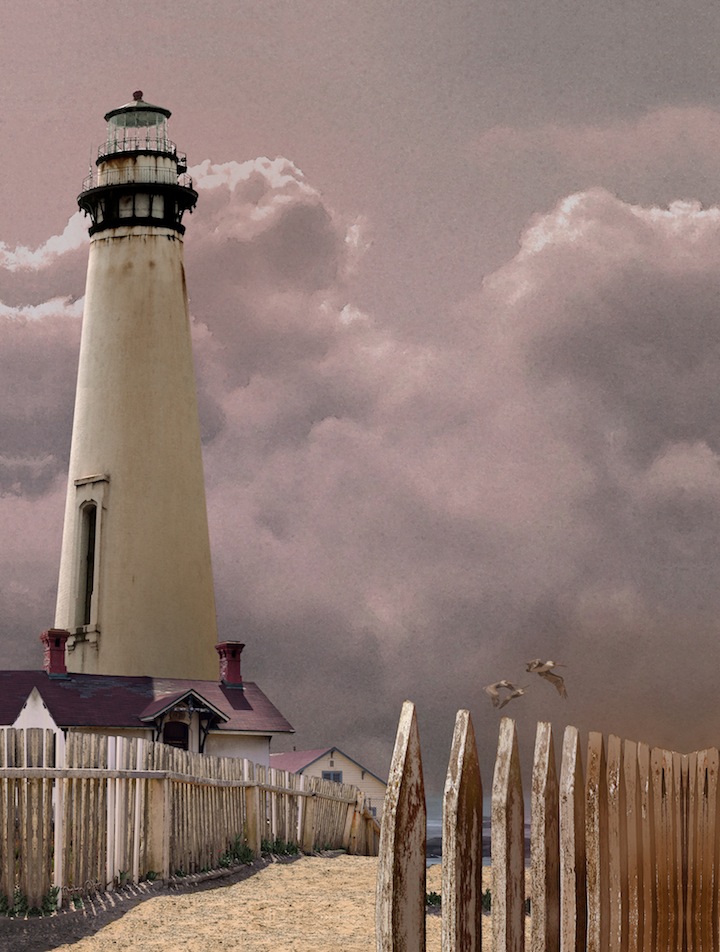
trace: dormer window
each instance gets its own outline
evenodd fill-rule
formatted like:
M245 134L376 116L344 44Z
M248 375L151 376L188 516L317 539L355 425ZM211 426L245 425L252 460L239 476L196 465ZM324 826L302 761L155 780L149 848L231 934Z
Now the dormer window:
M184 750L189 750L189 725L181 721L171 720L165 722L163 729L162 742L167 745Z
M206 739L210 730L227 721L228 716L194 690L190 689L159 698L149 704L140 715L140 720L147 724L153 724L155 728L155 739L169 745L194 752L203 753Z

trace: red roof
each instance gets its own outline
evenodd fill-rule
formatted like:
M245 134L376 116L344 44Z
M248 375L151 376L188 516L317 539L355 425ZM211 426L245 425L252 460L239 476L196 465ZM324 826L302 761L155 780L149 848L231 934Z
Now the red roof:
M330 754L338 753L354 764L361 770L371 775L381 783L386 784L386 781L381 778L336 746L328 748L274 753L270 753L270 764L272 768L284 770L295 773L301 773L309 766L324 756Z
M213 730L235 732L288 733L295 730L254 682L244 682L243 689L227 687L215 681L126 676L71 674L66 678L49 677L44 671L0 671L0 725L12 725L33 688L37 688L53 719L59 727L147 728L140 715L147 716L149 710L162 710L173 697L193 691L228 718Z
M297 773L335 748L323 748L321 749L275 753L270 753L270 766L276 769Z

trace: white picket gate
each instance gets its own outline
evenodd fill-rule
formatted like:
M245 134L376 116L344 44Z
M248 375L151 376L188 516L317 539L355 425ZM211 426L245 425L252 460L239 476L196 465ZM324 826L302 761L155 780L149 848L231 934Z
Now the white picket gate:
M577 728L565 728L558 778L551 725L537 724L529 801L531 824L529 872L531 952L717 952L720 948L720 797L718 793L719 753L714 748L683 755L610 736L606 743L601 733L589 733L585 772ZM377 952L425 952L425 802L421 754L414 705L408 701L403 705L389 777L381 830L376 902ZM443 797L442 952L475 952L482 948L482 781L470 712L458 711ZM525 805L515 722L502 718L491 795L492 928L494 952L524 952L526 927Z

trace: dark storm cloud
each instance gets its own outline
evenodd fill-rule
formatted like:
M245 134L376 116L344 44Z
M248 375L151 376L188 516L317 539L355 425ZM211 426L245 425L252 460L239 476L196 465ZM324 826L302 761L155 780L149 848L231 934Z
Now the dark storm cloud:
M708 732L720 726L710 715L720 602L714 543L720 526L720 418L716 383L720 366L720 212L685 202L663 209L631 206L599 188L566 198L527 227L516 256L484 282L483 289L416 339L353 303L354 276L362 266L362 226L337 216L290 162L279 159L201 167L195 172L201 199L188 231L186 255L204 437L209 511L221 635L247 641L246 668L297 726L299 747L338 742L382 773L401 699L411 696L419 703L433 785L437 786L456 707L470 706L485 753L495 744L496 718L480 688L498 677L520 677L525 659L545 655L567 662L568 703L536 683L513 712L529 731L536 719L556 720L682 747L697 746L697 721ZM8 617L50 625L78 337L74 305L57 301L31 312L22 303L2 317L2 519L8 543L1 566ZM51 301L61 256L36 267L36 300ZM684 721L666 706L692 684ZM27 664L38 663L34 628L23 649ZM31 548L21 546L22 527L38 521ZM332 737L317 733L332 710ZM694 647L677 660L678 638ZM21 583L29 575L41 581L38 588ZM26 600L26 616L11 607Z
M277 666L275 647L292 629L308 671L324 684L323 704L351 663L345 651L336 666L327 646L353 644L355 631L365 635L354 664L375 666L378 675L363 688L363 703L391 719L405 693L424 704L432 750L451 727L450 704L474 707L486 749L493 745L495 724L482 704L481 683L522 671L522 660L542 654L563 658L571 666L571 703L559 709L556 697L536 690L518 716L571 719L584 727L620 731L681 746L690 742L674 715L664 718L662 696L679 697L676 639L692 637L699 654L681 664L681 682L693 684L697 718L715 689L701 656L713 650L719 576L712 547L720 512L716 385L718 354L718 212L683 202L664 210L629 206L598 190L567 199L527 229L518 257L486 281L484 292L451 321L452 333L412 347L375 322L361 320L346 337L329 322L317 358L290 364L282 376L259 371L248 386L226 395L227 431L208 456L215 538L224 552L240 537L234 560L219 566L228 618L242 605L259 632L259 667L269 679ZM302 723L321 721L322 703L287 685ZM335 388L326 407L312 401L329 372Z
M333 318L320 306L323 294L336 295L351 256L347 236L348 225L334 220L316 191L306 183L301 172L284 158L212 166L207 162L194 170L200 194L200 205L187 249L188 275L191 286L191 309L195 319L211 327L216 353L224 365L230 386L247 381L255 372L279 374L303 361L321 358Z

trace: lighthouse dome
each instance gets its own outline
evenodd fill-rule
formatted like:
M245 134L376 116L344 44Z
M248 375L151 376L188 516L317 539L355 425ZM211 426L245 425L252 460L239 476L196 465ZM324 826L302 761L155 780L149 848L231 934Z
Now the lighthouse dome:
M170 110L144 101L142 91L137 91L132 101L108 112L105 116L105 120L117 126L134 126L143 127L157 124L169 118L171 114Z

